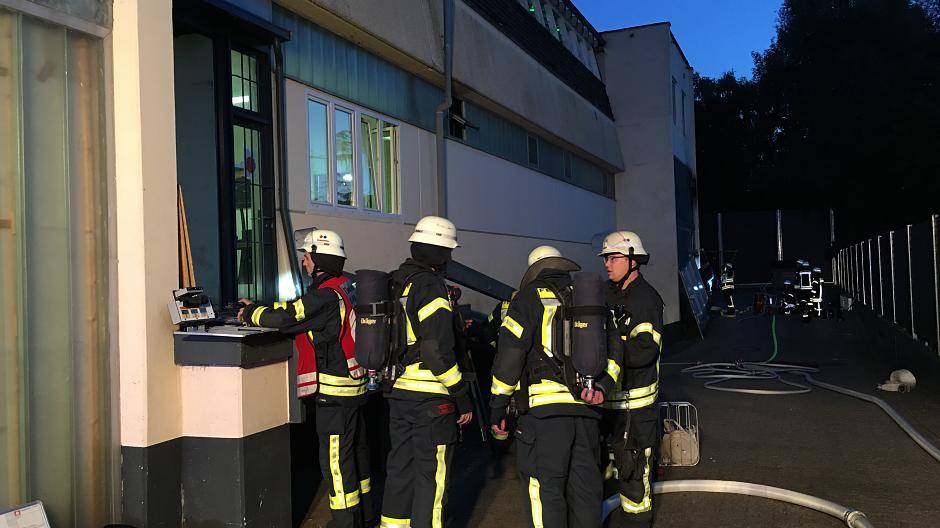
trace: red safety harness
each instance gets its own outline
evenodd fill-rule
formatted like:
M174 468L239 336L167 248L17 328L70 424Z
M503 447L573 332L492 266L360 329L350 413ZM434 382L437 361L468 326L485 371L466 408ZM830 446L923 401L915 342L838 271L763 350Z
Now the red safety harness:
M356 319L352 305L343 287L349 282L345 275L328 279L319 285L318 289L332 289L339 299L340 319L341 325L339 339L346 361L350 378L359 379L365 376L366 372L359 364L355 357L355 327ZM318 386L318 378L316 358L316 353L312 339L312 331L295 335L295 345L298 353L297 368L297 398L303 398L316 393Z

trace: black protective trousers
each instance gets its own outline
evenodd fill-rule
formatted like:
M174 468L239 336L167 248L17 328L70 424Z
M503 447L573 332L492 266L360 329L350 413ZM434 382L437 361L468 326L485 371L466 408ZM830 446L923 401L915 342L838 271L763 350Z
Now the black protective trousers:
M369 467L369 450L366 434L365 419L361 406L342 405L317 401L315 407L317 432L319 443L319 465L325 482L329 487L329 500L332 516L328 528L364 528L375 516L371 498L371 473Z
M609 518L607 526L613 528L651 526L653 521L653 502L652 487L657 468L655 463L658 449L657 406L654 404L640 409L630 410L606 410L603 426L605 440L613 459L606 473L609 477L606 488L613 493L619 493L621 508L615 509Z
M389 399L389 422L390 448L387 461L387 472L380 527L385 528L440 528L444 527L443 510L447 498L446 489L451 476L454 447L458 439L457 415L453 400L442 398L418 402L405 400Z
M596 528L600 522L603 486L599 465L600 447L599 420L593 418L572 416L556 416L544 418L522 415L515 432L519 473L530 505L529 526L536 528Z

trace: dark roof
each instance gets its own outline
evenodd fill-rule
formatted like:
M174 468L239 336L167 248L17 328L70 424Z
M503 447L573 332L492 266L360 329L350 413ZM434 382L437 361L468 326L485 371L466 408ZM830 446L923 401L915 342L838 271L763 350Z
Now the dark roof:
M518 2L507 0L462 0L549 71L606 115L612 118L612 111L604 83L563 45L557 40Z

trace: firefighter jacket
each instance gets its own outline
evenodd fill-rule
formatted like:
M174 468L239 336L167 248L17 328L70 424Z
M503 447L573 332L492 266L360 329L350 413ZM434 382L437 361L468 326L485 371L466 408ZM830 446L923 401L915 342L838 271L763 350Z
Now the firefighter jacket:
M624 289L619 289L612 283L607 293L607 303L614 315L620 346L614 348L611 359L621 371L621 376L613 392L609 394L604 406L611 409L635 409L647 407L655 403L658 395L659 366L662 347L663 309L664 304L659 294L645 279L641 274Z
M497 345L499 330L508 311L510 301L500 301L488 316L486 324L483 333L483 340L495 348Z
M575 372L562 366L563 361L554 359L564 357L561 328L564 322L564 299L559 299L572 285L570 275L563 271L547 269L542 271L535 280L523 287L511 302L500 329L497 355L494 359L491 392L491 421L496 424L505 414L505 410L517 390L522 403L517 407L536 417L561 416L584 416L594 418L600 418L599 409L582 401L579 393L574 395L566 382ZM609 368L594 384L607 395L615 383Z
M270 306L254 304L245 308L243 319L248 325L282 329L302 323L310 330L295 337L298 356L297 375L298 397L304 397L317 392L324 400L343 404L360 405L366 393L364 371L356 361L352 350L354 333L351 327L354 323L355 316L347 298L339 287L349 279L323 275L314 282L303 296L291 302L277 302Z
M406 337L406 349L402 357L395 360L399 371L389 397L395 399L420 401L444 397L454 398L460 413L469 412L472 408L469 392L469 385L464 380L456 359L453 313L443 278L438 271L414 259L407 259L393 275L393 291L397 292L404 308Z

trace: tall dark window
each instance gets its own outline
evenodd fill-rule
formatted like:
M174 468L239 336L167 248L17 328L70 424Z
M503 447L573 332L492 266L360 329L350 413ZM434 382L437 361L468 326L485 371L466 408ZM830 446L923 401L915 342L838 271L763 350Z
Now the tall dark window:
M270 97L270 73L266 55L254 51L231 48L229 52L231 112L230 141L232 148L227 171L223 171L221 215L224 234L222 240L222 263L234 280L225 281L226 272L223 268L223 297L227 300L242 298L270 301L274 299L276 290L275 222ZM226 200L229 191L232 195Z

